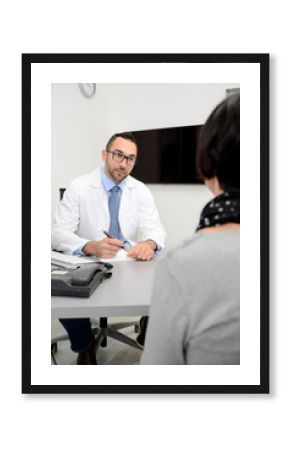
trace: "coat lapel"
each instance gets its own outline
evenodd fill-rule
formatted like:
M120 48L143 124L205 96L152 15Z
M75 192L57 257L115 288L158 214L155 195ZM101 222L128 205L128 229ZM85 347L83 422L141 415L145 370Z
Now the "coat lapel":
M96 205L100 205L102 211L106 218L106 220L109 224L109 217L108 200L107 195L104 188L102 184L101 177L100 169L96 170L98 171L93 172L92 176L91 185L94 190L96 197Z

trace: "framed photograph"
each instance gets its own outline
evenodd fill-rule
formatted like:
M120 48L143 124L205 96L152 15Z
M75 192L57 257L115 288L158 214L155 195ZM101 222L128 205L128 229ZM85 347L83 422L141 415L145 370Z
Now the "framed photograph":
M164 394L227 393L248 394L269 393L269 54L22 54L22 374L22 393ZM135 345L136 359L131 363L116 357L110 361L106 359L107 348L100 349L97 367L77 368L73 359L63 362L53 350L52 322L61 319L95 317L104 319L113 317L130 319L148 316L150 329L150 306L155 284L154 271L148 270L152 261L130 265L130 270L121 262L112 269L112 278L104 281L88 298L51 296L51 225L60 197L73 179L95 170L112 150L115 162L126 161L125 167L135 164L135 155L105 147L109 137L116 133L131 132L139 143L136 167L131 174L144 183L152 195L167 235L167 243L163 253L172 252L195 232L202 209L213 197L194 172L195 157L194 150L200 132L214 108L229 95L232 99L239 94L240 99L240 139L241 217L239 291L238 319L235 331L239 338L238 360L219 363L219 359L181 359L172 363L162 358L155 363L146 357L150 347ZM108 341L119 337L114 327L108 332L108 323L99 321L97 327ZM147 142L148 154L141 152L141 142ZM169 135L171 144L170 150L162 147ZM165 334L164 323L160 323L159 337ZM112 301L119 297L128 301L121 304ZM153 251L161 251L156 243ZM180 344L181 354L187 352ZM229 289L224 285L225 298ZM209 308L207 318L213 313ZM165 279L163 292L168 284Z

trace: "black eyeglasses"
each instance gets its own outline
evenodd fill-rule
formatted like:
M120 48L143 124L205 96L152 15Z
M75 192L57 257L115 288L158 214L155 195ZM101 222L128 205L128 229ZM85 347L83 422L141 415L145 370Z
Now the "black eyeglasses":
M136 163L136 156L125 156L121 151L115 150L113 151L107 150L107 153L111 153L112 155L112 159L118 162L121 162L125 159L127 162L127 164L132 166L133 165Z

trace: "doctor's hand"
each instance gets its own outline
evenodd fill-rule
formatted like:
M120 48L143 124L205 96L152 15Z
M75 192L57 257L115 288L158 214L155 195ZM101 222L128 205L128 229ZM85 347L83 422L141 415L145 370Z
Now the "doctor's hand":
M108 258L113 258L122 247L123 249L123 242L117 239L106 238L106 239L99 241L90 241L83 247L82 251L87 255L92 255L107 259Z
M137 244L127 253L127 256L130 257L137 258L135 259L145 261L153 259L155 255L156 245L154 241L148 240L149 241L144 241Z

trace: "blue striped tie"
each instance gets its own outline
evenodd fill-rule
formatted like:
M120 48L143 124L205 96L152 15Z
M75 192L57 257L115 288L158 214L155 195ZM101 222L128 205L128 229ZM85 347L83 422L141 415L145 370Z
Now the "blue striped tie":
M115 186L110 190L111 192L111 196L109 202L110 223L109 234L115 238L118 239L120 238L120 229L118 219L119 209L120 199L119 190L120 190L119 186Z

